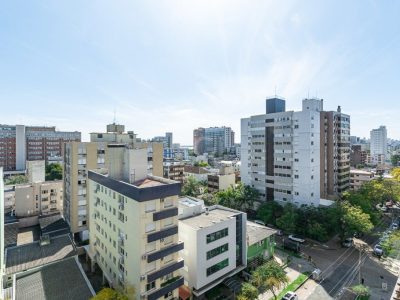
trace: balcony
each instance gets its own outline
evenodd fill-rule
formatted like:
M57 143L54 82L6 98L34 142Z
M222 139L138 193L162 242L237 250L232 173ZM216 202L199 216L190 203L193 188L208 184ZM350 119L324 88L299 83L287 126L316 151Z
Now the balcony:
M167 209L153 213L153 221L157 221L171 217L179 215L178 214L178 209L177 207L174 207Z
M182 242L178 242L178 243L164 248L158 251L151 253L147 255L147 262L149 263L164 257L173 253L175 253L179 251L184 249L184 243Z
M183 277L179 277L178 279L173 282L168 284L164 286L152 293L148 295L147 299L150 300L154 300L158 299L162 297L166 294L173 291L178 288L184 284L184 280Z
M147 275L147 282L149 283L164 276L182 268L183 268L184 264L184 260L179 260L181 261L176 261L172 263L167 266Z
M149 234L148 234L147 238L147 242L150 243L154 241L161 240L159 239L165 238L169 236L174 235L178 233L178 226L175 226L165 229Z

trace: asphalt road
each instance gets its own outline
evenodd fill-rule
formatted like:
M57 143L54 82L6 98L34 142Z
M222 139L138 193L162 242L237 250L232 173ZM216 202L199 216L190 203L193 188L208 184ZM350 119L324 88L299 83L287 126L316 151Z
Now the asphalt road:
M337 240L333 240L325 244L321 244L308 241L300 247L304 257L310 256L316 267L322 270L322 280L319 287L324 289L332 298L340 299L344 287L353 286L359 284L360 279L363 279L365 285L370 287L373 297L370 299L386 299L390 298L390 294L397 280L396 276L386 270L376 257L372 253L372 249L378 238L375 234L363 237L355 247L347 248L342 248ZM388 283L388 291L382 291L382 282ZM376 229L375 232L384 230L387 226L386 222L381 227ZM366 249L360 253L361 244ZM278 243L283 242L278 237ZM361 263L361 268L358 267Z

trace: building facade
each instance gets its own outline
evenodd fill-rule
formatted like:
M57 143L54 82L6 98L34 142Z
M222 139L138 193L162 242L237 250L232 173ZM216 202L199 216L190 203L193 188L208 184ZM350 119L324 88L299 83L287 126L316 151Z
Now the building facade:
M177 203L180 190L180 183L159 177L147 176L145 171L140 175L144 178L137 177L135 182L130 181L126 174L121 177L112 170L107 170L105 175L98 171L89 171L88 192L90 217L89 221L90 233L90 247L89 254L93 263L98 264L110 286L127 290L133 286L137 294L137 299L178 299L178 289L184 282L179 270L185 265L177 253L185 247L178 237L178 212Z
M342 113L339 105L337 111L325 111L321 112L321 125L320 135L321 139L320 143L321 147L320 161L321 186L321 197L327 199L335 199L343 192L350 188L350 155L351 151L350 142L350 116Z
M351 171L350 169L350 184L351 190L356 191L360 189L363 184L370 181L374 178L374 174L372 172L361 170L352 169Z
M63 178L64 182L64 206L63 211L65 219L69 225L72 233L75 234L80 233L80 238L85 241L88 238L87 225L88 220L87 215L87 204L86 191L88 170L104 168L106 157L105 153L107 149L105 143L95 142L72 142L65 145L64 166L64 174Z
M322 105L321 101L314 99L304 99L303 104L303 110L298 112L288 111L282 111L285 107L281 99L273 98L267 100L267 114L255 116L241 120L242 136L241 147L242 151L241 158L241 178L243 183L255 187L260 193L262 202L275 200L284 203L319 205L320 195L320 139L319 128Z
M272 98L266 102L267 114L255 116L241 120L241 179L244 184L251 185L259 191L261 196L261 201L275 200L284 203L302 204L318 206L321 198L336 195L349 187L349 162L350 148L349 143L350 117L339 112L323 112L323 99L304 99L302 103L302 111L285 111L284 99Z
M4 171L18 171L25 170L25 164L26 160L43 160L47 161L49 157L62 156L64 143L72 141L81 141L81 132L66 132L56 131L56 127L44 127L17 125L0 125L0 164L4 169Z
M2 298L3 294L3 277L5 269L4 252L4 190L3 173L3 169L4 168L0 167L0 295Z
M184 173L185 165L184 165L180 163L164 163L164 176L162 177L172 180L177 181L183 183L184 179Z
M222 126L224 127L219 127L201 128L195 129L193 134L194 154L201 155L205 153L214 154L212 155L220 156L225 153L230 152L234 147L234 131L229 127Z
M36 182L29 184L16 185L14 190L15 196L15 215L18 217L24 217L42 215L47 215L57 213L62 213L63 209L63 181L49 181L47 182Z
M384 164L386 160L387 152L387 130L385 126L380 126L379 128L371 130L370 133L370 147L371 163L374 164Z
M190 289L193 294L198 297L206 292L226 279L236 274L242 270L247 266L246 229L246 225L247 217L245 213L237 211L221 206L215 206L203 209L202 206L202 201L188 197L179 200L179 239L185 244L185 248L181 253L182 258L185 262L185 266L181 271L185 279L185 283Z

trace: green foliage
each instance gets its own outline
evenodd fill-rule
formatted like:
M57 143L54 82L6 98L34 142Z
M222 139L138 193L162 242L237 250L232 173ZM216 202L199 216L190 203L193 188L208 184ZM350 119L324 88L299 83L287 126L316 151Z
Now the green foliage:
M288 278L282 266L278 264L275 260L271 260L263 265L259 267L253 272L252 276L252 284L258 288L264 288L270 290L273 294L276 300L276 291L280 288L288 283Z
M182 195L196 197L204 193L207 189L203 182L198 181L194 176L190 176L187 180L182 187Z
M297 223L299 217L298 210L297 208L290 204L288 204L284 207L284 211L283 215L276 220L276 223L278 227L283 229L284 231L289 232L291 233L296 231Z
M198 162L195 162L194 165L196 167L206 167L210 165L206 162L202 161Z
M128 300L128 296L127 296L122 293L110 288L103 288L102 290L93 297L92 296L91 300Z
M400 167L396 167L398 168L394 168L391 172L391 174L396 181L400 181Z
M26 183L28 182L28 178L24 175L13 175L15 176L11 176L4 181L5 185L13 185Z
M61 180L63 176L63 169L61 164L55 163L54 164L50 164L46 165L45 172L45 180L48 181L57 180Z
M390 235L388 239L381 243L382 247L384 251L384 255L390 257L395 258L399 257L400 253L400 231L396 231L391 234Z
M361 208L357 206L352 206L349 202L345 202L341 204L342 214L342 237L351 236L358 232L367 233L371 231L374 227L370 219L370 215L363 212Z
M306 272L302 274L301 274L292 282L283 290L278 294L277 298L280 299L288 292L290 291L294 291L307 279L310 274Z
M353 292L357 294L357 296L362 297L364 298L356 298L359 299L368 299L369 295L370 297L370 292L369 288L365 286L360 284L361 285L357 285L351 288Z
M394 154L396 155L392 155L391 158L391 162L393 166L397 166L399 164L400 160L400 154Z
M238 297L238 299L247 300L254 300L258 298L259 293L257 288L250 283L244 282L241 287L241 291Z
M257 218L263 221L265 224L269 224L276 225L276 221L283 213L283 207L276 202L274 201L268 201L260 206L257 211Z
M238 210L245 211L249 209L253 208L254 202L256 200L259 198L259 194L257 190L249 186L239 183L238 185L229 187L229 188L223 191L220 191L215 194L214 201L217 204Z

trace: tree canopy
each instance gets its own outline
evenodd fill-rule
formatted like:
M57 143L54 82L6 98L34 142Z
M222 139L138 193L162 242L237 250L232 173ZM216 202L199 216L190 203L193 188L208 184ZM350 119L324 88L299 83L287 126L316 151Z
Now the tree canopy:
M244 282L241 287L241 289L240 293L237 298L239 300L256 300L258 297L259 293L257 288L250 283L246 282Z
M92 296L91 300L128 300L128 296L127 296L120 292L111 288L103 288L102 290L93 297Z
M45 172L45 180L48 181L57 180L61 180L63 177L63 169L61 164L55 163L54 164L50 164L46 165Z
M289 279L286 274L282 266L278 264L275 260L271 260L263 265L257 268L253 273L252 283L258 288L265 288L271 291L276 300L276 291L280 288L288 283Z
M214 199L214 203L234 209L244 211L248 210L253 208L254 202L256 200L260 197L258 191L250 186L240 183L235 186L232 186L227 189L223 191L216 192Z
M28 182L28 178L24 175L16 175L12 176L8 177L10 178L5 179L5 185L13 185L26 183Z
M203 182L199 181L193 176L189 176L186 182L183 184L182 189L182 195L196 197L202 194L207 191L207 185Z

